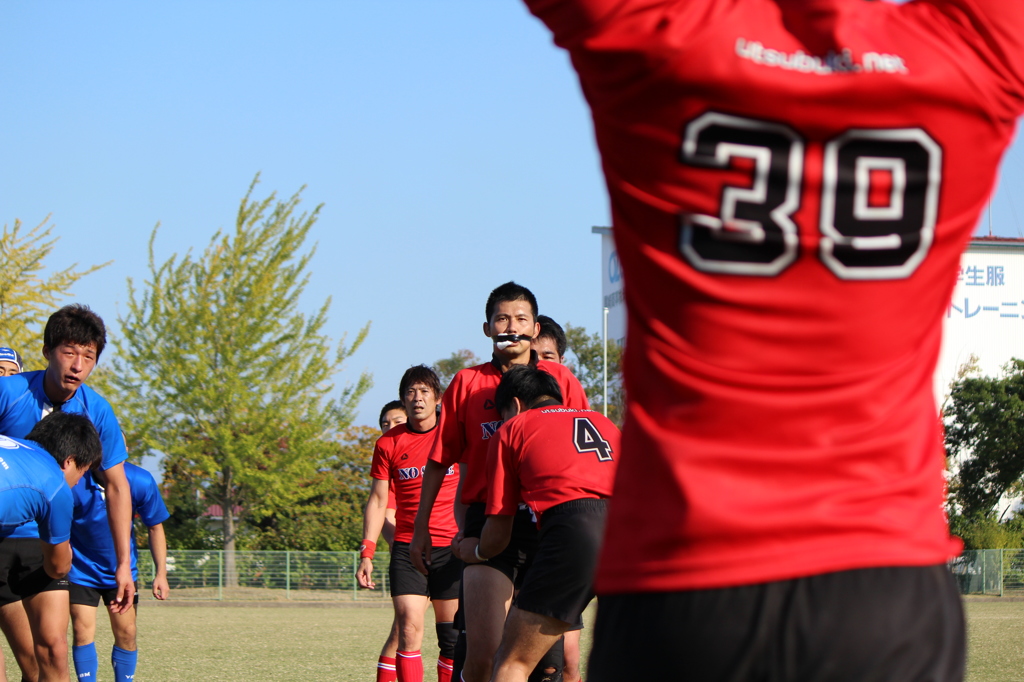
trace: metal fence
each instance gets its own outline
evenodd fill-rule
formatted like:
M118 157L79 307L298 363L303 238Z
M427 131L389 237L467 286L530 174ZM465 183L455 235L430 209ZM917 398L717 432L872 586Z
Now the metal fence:
M360 589L356 580L359 558L358 552L244 551L234 552L235 569L232 575L224 552L216 550L170 550L168 554L168 579L172 600L261 600L272 601L295 600L379 602L391 603L387 572L389 553L379 551L374 558L375 591ZM155 571L149 552L139 551L139 584L140 598L152 598L150 591Z
M234 576L227 568L223 550L171 550L168 557L168 579L173 600L345 601L369 603L391 603L387 570L390 554L378 551L374 560L375 591L360 589L355 577L359 564L358 552L236 551ZM968 550L948 564L963 594L1024 596L1024 549ZM139 552L139 580L140 598L151 598L150 589L155 571L149 553Z
M989 549L968 551L950 562L950 569L958 583L962 594L974 594L1008 596L1024 596L1024 549Z

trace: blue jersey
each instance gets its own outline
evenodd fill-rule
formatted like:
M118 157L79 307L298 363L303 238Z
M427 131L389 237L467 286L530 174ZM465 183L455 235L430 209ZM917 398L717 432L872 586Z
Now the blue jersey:
M43 386L45 369L0 378L0 434L15 438L25 438L41 418L55 409L46 395ZM103 450L102 466L105 470L125 461L128 455L117 419L108 402L84 383L78 388L73 396L58 408L63 412L84 415L92 421L99 435Z
M109 528L104 489L96 482L91 473L87 473L71 491L74 502L74 519L71 530L73 562L68 578L73 583L97 589L106 589L116 587L116 552ZM124 467L131 493L133 517L136 513L147 527L152 527L165 521L169 515L155 480L148 471L126 461ZM137 579L137 547L133 531L131 537L131 564L133 580Z
M70 537L73 507L72 493L56 460L37 443L0 436L0 538L37 538L54 545L67 541Z

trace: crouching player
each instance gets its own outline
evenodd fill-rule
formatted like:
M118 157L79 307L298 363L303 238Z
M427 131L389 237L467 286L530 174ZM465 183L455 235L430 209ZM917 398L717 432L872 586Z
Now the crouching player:
M518 504L522 499L538 518L540 529L535 557L507 618L491 679L496 682L525 682L539 660L565 632L582 624L582 613L593 596L592 583L605 521L607 500L611 495L620 435L616 425L598 412L564 408L557 379L532 366L516 366L504 374L495 395L495 404L505 421L488 451L487 468L489 487L485 523L479 539L467 537L460 546L460 554L468 563L481 562L501 552L509 541Z
M37 670L39 681L66 681L70 678L67 661L68 582L65 578L73 563L70 541L73 507L71 489L89 468L100 461L102 448L96 429L88 418L75 414L56 412L39 421L23 440L0 436L0 607L22 602L35 658L30 668ZM6 682L3 663L0 656L0 682ZM5 632L8 636L25 634Z
M99 600L109 608L117 593L117 558L108 522L105 500L106 473L99 467L94 467L72 490L74 501L74 520L71 530L71 543L75 553L69 577L70 583L70 612L73 624L73 660L78 680L95 680L98 672L98 660L94 640ZM160 600L166 599L169 592L166 569L166 540L162 524L169 516L156 482L151 474L141 467L125 462L124 469L131 491L132 515L138 515L149 530L149 545L156 571L152 587L153 596ZM116 680L130 680L134 678L137 663L136 624L138 594L136 590L133 607L122 613L110 610L109 616L114 638L111 658ZM137 559L138 552L133 531L131 538L131 568L133 581L138 579Z

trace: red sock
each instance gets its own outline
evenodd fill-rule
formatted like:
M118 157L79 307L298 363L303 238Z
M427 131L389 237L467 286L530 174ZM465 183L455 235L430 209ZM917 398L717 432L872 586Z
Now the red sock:
M451 682L453 671L453 660L440 655L437 662L438 682Z
M377 666L376 682L397 682L396 663L396 659L383 656L380 656Z
M398 682L423 682L423 668L421 655L420 651L397 651L396 667Z

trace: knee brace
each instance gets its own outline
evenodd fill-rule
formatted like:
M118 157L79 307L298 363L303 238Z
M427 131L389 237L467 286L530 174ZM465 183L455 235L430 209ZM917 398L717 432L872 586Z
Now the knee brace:
M456 643L458 639L459 633L452 622L445 622L441 623L435 623L435 628L440 655L450 659L455 659Z
M528 678L528 682L562 682L563 676L562 674L564 666L564 640L561 637L542 658Z

